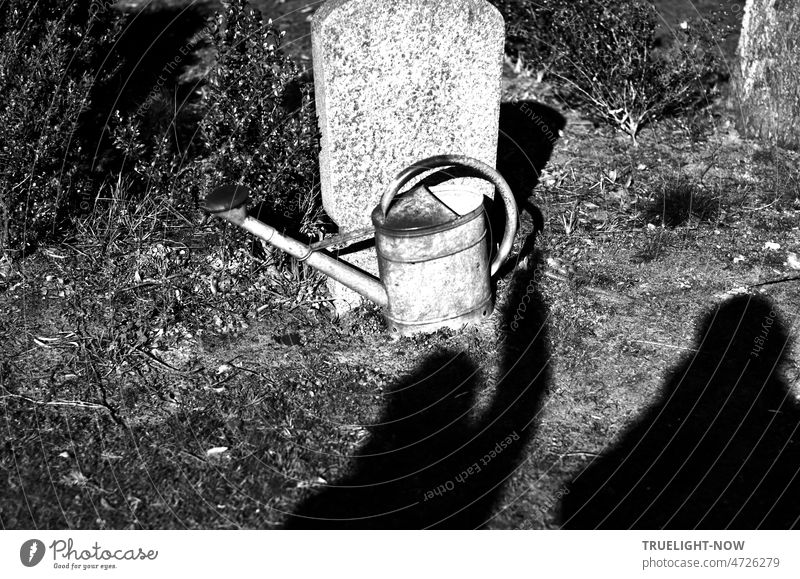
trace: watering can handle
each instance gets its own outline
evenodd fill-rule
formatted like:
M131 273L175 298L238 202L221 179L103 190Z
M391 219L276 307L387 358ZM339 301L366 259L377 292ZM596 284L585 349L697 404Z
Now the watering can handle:
M474 170L482 177L494 184L504 203L506 218L505 234L490 268L490 275L494 275L505 261L512 248L518 225L518 212L516 202L509 186L500 174L490 166L476 159L462 155L440 155L427 158L415 163L402 171L396 176L382 196L380 207L385 216L393 199L403 186L416 176L430 169L452 166L463 166Z

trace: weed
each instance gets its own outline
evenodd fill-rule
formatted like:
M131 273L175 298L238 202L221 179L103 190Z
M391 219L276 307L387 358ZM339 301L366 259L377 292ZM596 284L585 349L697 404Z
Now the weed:
M762 178L764 185L759 192L761 196L756 203L768 205L797 202L800 197L800 170L798 170L797 154L777 147L756 150L752 156L753 168Z
M646 228L643 233L643 241L641 246L637 252L632 257L633 263L645 263L657 260L665 254L668 240L668 235L663 228L654 228L656 229Z
M667 227L676 227L691 219L708 222L713 220L719 212L719 201L713 197L709 193L692 182L689 178L681 176L677 177L672 176L666 179L655 198L647 206L644 212L645 218L650 223L654 222Z
M576 200L568 211L563 212L560 216L564 231L566 236L570 236L573 231L575 230L579 222L579 202Z
M656 37L658 17L653 6L644 0L627 1L613 0L550 0L534 3L506 0L495 2L509 21L509 40L513 51L527 53L529 61L537 62L562 89L562 97L588 111L596 117L629 135L634 145L639 131L645 124L675 112L684 112L708 101L711 93L705 81L715 77L720 64L713 50L713 42L703 26L689 23L675 31L671 42L661 47Z

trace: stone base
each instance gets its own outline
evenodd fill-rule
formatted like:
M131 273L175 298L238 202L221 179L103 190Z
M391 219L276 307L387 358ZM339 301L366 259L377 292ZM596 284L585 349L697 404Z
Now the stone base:
M327 282L327 287L337 314L341 316L346 314L366 303L371 303L366 298L336 281L329 278ZM353 251L348 248L336 254L337 258L377 278L379 277L376 253L374 246Z

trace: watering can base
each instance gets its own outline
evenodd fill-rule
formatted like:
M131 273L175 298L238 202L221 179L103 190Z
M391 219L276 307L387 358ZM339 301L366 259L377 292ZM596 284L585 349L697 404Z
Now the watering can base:
M423 333L432 333L443 328L460 329L467 325L478 323L487 319L492 315L494 303L491 296L470 311L443 319L418 321L400 320L392 317L388 314L384 315L389 335L400 337Z

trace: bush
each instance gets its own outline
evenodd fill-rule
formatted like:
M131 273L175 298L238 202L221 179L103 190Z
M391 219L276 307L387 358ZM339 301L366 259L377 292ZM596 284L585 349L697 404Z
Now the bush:
M317 168L318 140L311 85L280 50L280 33L242 0L231 0L222 13L213 14L190 40L173 39L169 48L175 55L135 44L140 29L127 27L137 19L124 17L112 8L113 0L57 0L48 4L34 0L9 0L0 6L0 125L0 253L30 249L36 241L80 210L82 231L112 230L128 214L128 223L155 223L192 207L192 202L220 183L237 182L253 186L257 196L290 223L304 221L310 234L318 221L319 205L314 203ZM194 65L194 83L180 85L181 71ZM104 216L91 213L101 198L112 202ZM143 208L160 212L131 221L129 213ZM184 16L181 32L193 27L197 15ZM216 62L196 63L198 53Z
M218 15L210 28L210 42L216 54L216 63L207 78L205 114L199 124L203 160L195 173L200 191L207 191L223 183L242 183L254 189L255 201L267 205L261 210L296 224L303 222L302 232L311 235L315 232L319 216L319 204L313 202L315 187L318 182L318 166L319 138L313 102L312 83L280 49L282 34L244 0L231 0L224 14Z
M192 45L192 49L205 53L210 63L197 88L201 98L180 108L194 123L191 142L181 145L172 136L177 119L169 117L171 107L160 106L165 97L153 91L134 117L115 112L112 124L113 142L128 171L125 178L137 197L157 195L182 208L204 196L219 185L231 183L245 184L253 189L253 205L260 204L259 214L274 225L291 227L294 234L304 233L310 237L317 232L321 207L315 200L315 185L318 181L318 133L313 103L312 84L281 50L281 33L244 0L230 0L221 11L212 15ZM152 121L154 108L162 113ZM153 131L154 122L161 127L161 131Z
M712 41L703 26L687 23L678 28L670 42L661 47L656 35L658 18L653 6L645 0L540 0L534 3L523 0L499 0L495 2L508 20L508 51L525 57L559 85L564 99L587 110L596 117L627 133L635 144L638 131L647 123L667 115L694 107L708 98L707 81L719 68L719 60L711 49Z
M85 155L76 133L78 119L88 106L89 94L96 75L94 68L100 56L104 55L118 30L106 20L112 0L92 3L98 12L89 13L89 2L58 0L49 3L30 0L9 0L0 6L0 120L0 253L16 250L25 251L42 234L53 229L73 196L89 188L90 179L85 170Z

